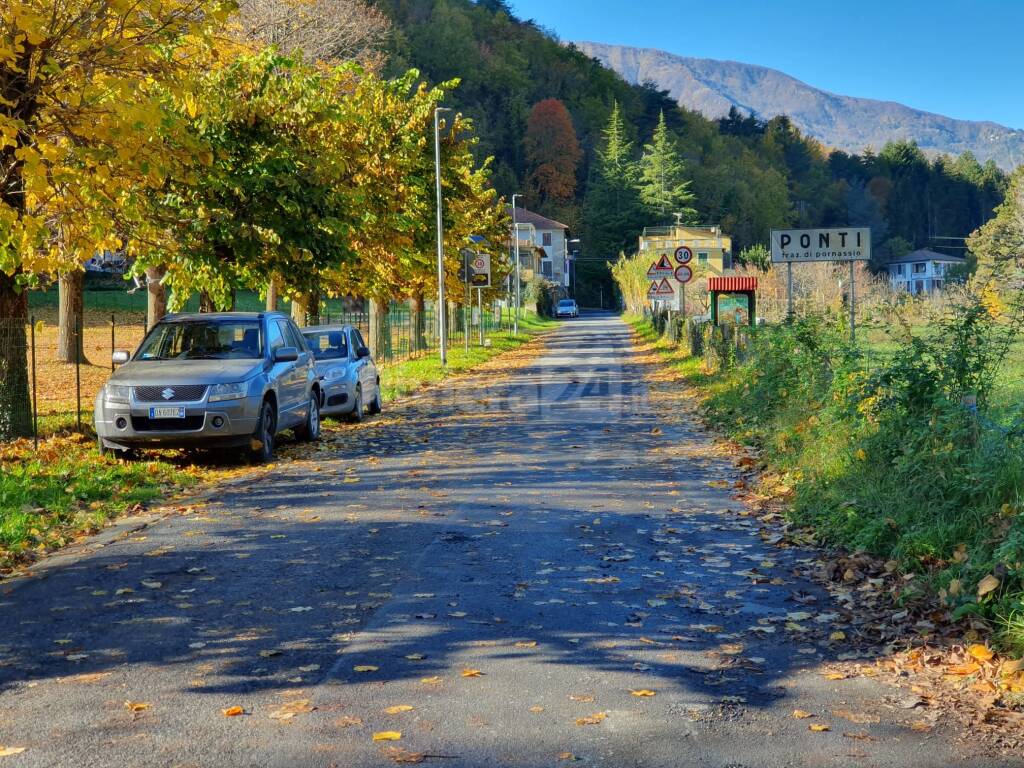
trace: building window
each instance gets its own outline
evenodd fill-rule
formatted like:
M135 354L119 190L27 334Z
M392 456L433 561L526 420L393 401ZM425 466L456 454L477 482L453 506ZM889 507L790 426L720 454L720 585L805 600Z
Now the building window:
M552 278L552 262L548 259L544 259L542 262L542 274L547 278Z
M544 232L542 235L542 242L543 246L552 246L552 236L550 232Z
M896 265L895 266L895 274L898 276L903 276L904 272L904 265L900 264Z
M723 269L732 269L732 255L730 251L723 251Z
M709 256L707 252L702 251L697 254L698 259L698 263L703 264L707 264Z
M925 274L927 271L927 263L913 263L913 274Z

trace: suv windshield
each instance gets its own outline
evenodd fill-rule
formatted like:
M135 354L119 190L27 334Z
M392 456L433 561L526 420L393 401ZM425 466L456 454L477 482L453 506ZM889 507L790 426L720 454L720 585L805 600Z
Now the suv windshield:
M144 340L135 357L136 360L203 359L260 359L263 349L259 320L197 320L161 323Z
M573 305L575 301L571 300L562 300L559 302L559 306L565 307L569 307Z
M329 360L346 359L348 355L348 346L345 333L340 330L330 331L303 332L307 343L317 360Z

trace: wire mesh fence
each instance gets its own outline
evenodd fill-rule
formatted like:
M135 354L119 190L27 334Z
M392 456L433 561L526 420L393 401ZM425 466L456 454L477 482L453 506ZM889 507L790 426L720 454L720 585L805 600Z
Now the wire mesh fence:
M134 352L147 332L145 317L137 312L106 313L86 308L77 328L61 330L54 312L30 316L27 321L0 321L0 439L14 435L44 435L65 430L84 432L91 429L94 399L115 367L112 361L114 351ZM378 364L387 365L431 354L438 349L439 331L436 312L432 306L416 313L407 305L394 303L380 316L375 338L371 338L371 318L368 312L325 312L316 320L319 325L353 325L372 347ZM511 327L511 316L488 307L472 308L452 307L447 314L447 336L450 347L484 344L493 332Z

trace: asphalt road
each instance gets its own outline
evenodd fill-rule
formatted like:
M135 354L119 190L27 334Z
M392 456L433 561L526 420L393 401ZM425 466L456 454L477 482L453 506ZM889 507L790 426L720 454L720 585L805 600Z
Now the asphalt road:
M283 462L268 474L229 482L202 505L42 567L34 577L0 587L0 745L26 750L0 759L1 766L375 766L401 760L454 767L628 766L1009 766L979 755L942 720L929 720L902 692L870 678L828 680L823 673L844 649L828 639L837 617L824 591L792 574L805 552L771 548L731 496L736 471L691 418L661 421L648 402L642 369L623 323L608 314L565 322L531 363L459 381L416 398L358 428L344 429L310 458ZM373 741L380 732L401 733L396 741ZM221 711L237 705L245 714L227 718Z

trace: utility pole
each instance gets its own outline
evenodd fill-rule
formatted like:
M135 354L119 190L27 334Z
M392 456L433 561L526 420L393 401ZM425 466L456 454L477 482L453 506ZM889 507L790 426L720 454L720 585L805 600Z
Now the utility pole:
M438 292L436 312L438 319L440 362L443 369L447 366L446 314L444 249L442 207L441 167L439 118L441 112L451 112L449 108L436 107L434 112L435 164L436 186L436 214L437 248Z

